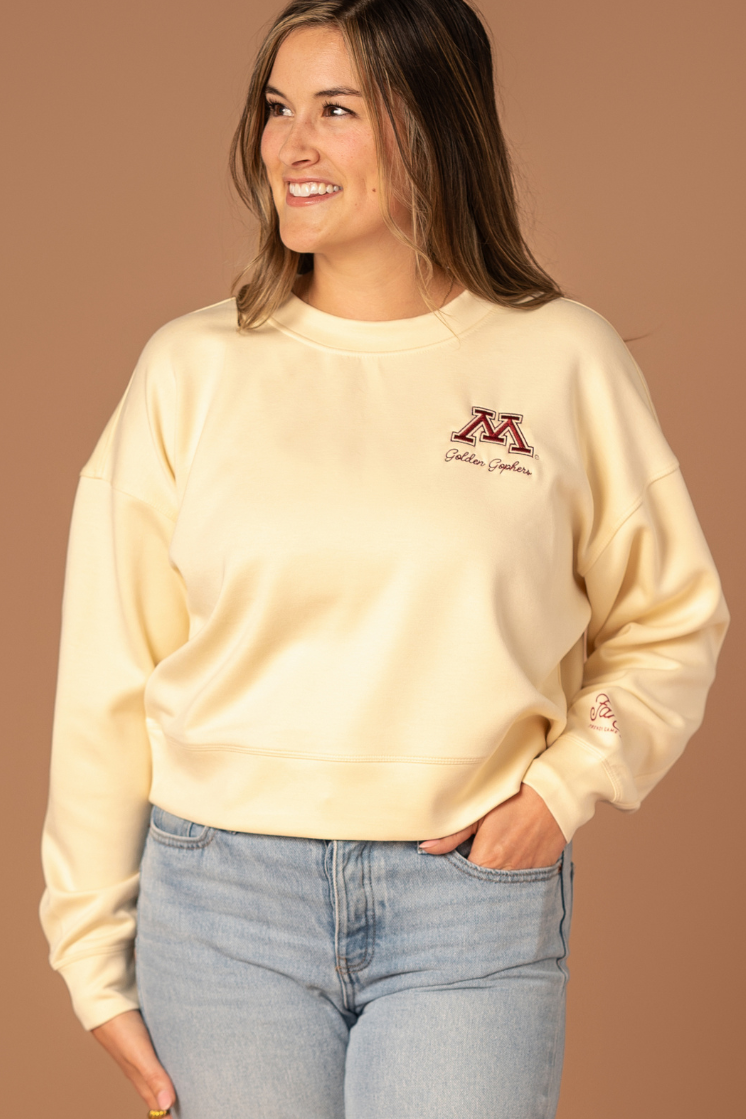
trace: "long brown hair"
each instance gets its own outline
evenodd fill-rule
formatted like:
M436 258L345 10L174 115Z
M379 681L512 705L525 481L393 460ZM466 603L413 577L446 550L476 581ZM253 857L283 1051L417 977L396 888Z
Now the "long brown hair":
M292 0L273 23L258 52L243 113L231 144L230 167L237 193L259 221L259 246L254 259L236 280L239 328L258 327L287 299L298 276L313 267L313 256L288 249L281 240L277 213L259 149L267 115L265 90L279 46L291 31L308 26L330 26L340 30L357 73L374 128L382 190L380 194L385 222L415 253L417 281L427 305L433 307L426 292L436 265L448 278L490 302L530 309L562 296L560 288L536 262L521 233L510 157L496 112L491 43L478 14L463 0ZM394 187L383 135L386 118L390 123L404 171L404 187ZM412 216L411 236L397 227L389 210L390 193L394 188Z

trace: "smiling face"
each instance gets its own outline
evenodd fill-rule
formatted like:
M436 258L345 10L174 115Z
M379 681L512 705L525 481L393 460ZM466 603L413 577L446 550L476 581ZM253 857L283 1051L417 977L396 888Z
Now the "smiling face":
M363 251L396 240L386 225L381 211L377 155L373 128L340 32L327 26L295 30L283 41L277 53L266 90L269 113L262 137L261 152L279 218L282 242L296 252L322 254L332 257ZM404 216L392 210L398 222Z

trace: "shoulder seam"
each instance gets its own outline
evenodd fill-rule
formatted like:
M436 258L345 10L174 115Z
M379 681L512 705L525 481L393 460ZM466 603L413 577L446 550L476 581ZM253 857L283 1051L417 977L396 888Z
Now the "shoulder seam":
M157 505L119 486L114 485L110 480L97 474L89 473L88 474L85 469L80 472L80 478L85 478L92 481L102 482L108 486L112 491L127 497L144 505L156 512L165 519L175 525L177 518Z
M676 459L672 464L662 469L648 480L642 490L616 521L606 540L595 549L595 554L579 572L580 576L584 578L595 564L626 522L641 506L648 491L653 484L661 479L679 471L680 467Z

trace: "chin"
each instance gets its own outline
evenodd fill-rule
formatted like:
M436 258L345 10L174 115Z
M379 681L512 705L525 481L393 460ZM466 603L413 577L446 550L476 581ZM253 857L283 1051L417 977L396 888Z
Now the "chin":
M281 223L280 228L280 237L284 245L292 251L300 253L313 253L322 251L322 238L313 235L311 231L291 230L284 228Z
M318 242L312 239L286 237L281 234L281 239L284 245L290 250L302 254L313 254L322 251L322 249Z

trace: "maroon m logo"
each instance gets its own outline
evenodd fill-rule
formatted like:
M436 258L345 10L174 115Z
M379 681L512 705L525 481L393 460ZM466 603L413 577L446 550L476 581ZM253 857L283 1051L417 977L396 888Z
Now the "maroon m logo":
M494 425L496 414L494 410L473 406L472 411L473 417L462 429L452 432L450 441L457 441L474 446L476 442L476 433L479 432L480 441L485 441L505 446L511 452L533 456L534 448L528 444L519 426L523 419L521 414L501 413L497 416L498 424Z

